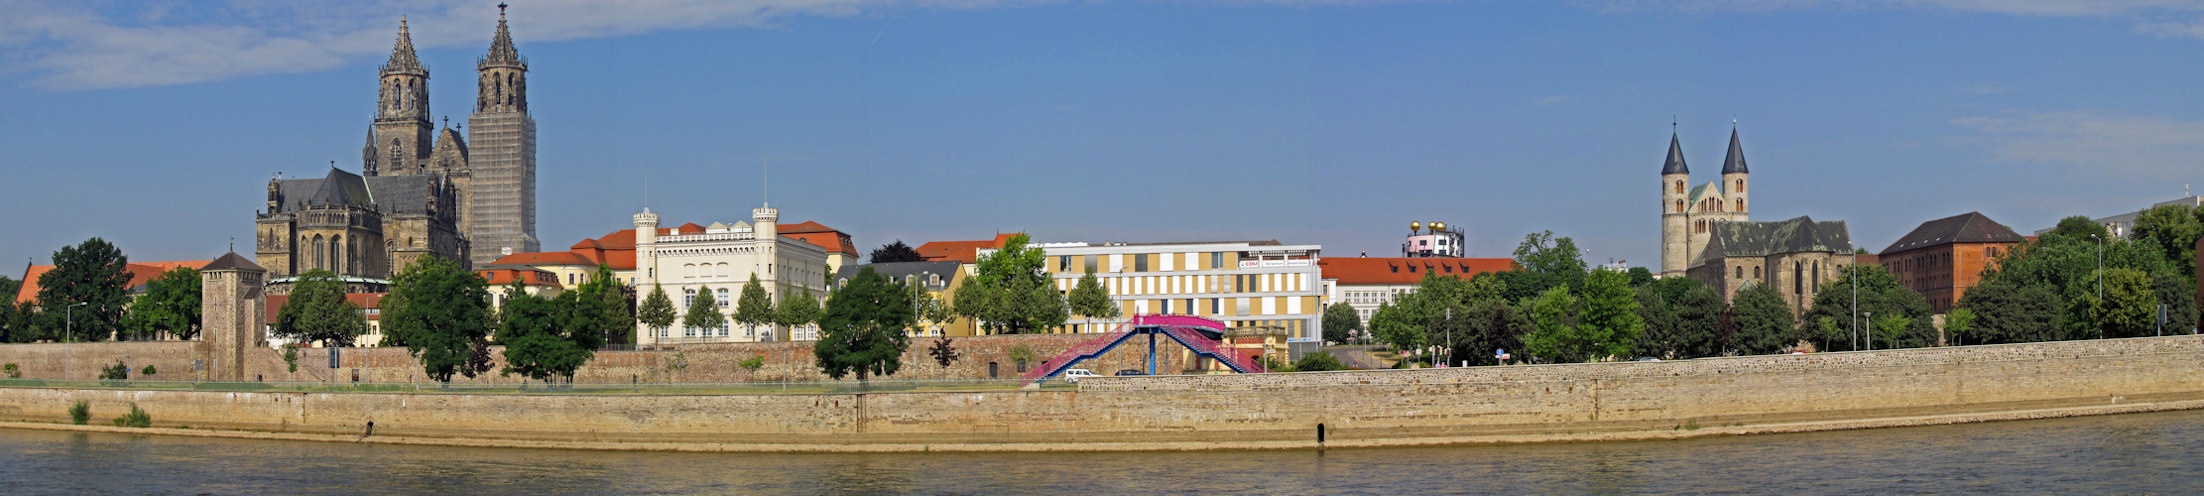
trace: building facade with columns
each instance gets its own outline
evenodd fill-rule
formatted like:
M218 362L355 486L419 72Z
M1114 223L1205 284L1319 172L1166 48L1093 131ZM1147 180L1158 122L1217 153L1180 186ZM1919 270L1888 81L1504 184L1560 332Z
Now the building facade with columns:
M636 344L647 347L678 344L777 341L789 339L772 326L752 328L731 321L743 288L754 274L776 305L788 298L824 298L830 273L829 249L778 234L778 210L767 206L752 210L751 220L732 223L716 222L699 230L687 225L663 232L659 227L659 215L646 210L634 216L635 271L638 305L657 287L662 287L674 303L676 314L684 316L699 298L714 298L721 312L728 316L728 326L714 328L692 328L678 322L662 330L638 324Z

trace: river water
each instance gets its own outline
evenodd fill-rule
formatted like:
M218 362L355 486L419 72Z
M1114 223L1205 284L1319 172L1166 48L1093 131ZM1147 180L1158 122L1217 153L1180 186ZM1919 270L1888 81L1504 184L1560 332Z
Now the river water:
M464 448L253 440L0 429L0 494L1013 494L1565 494L1674 493L1883 494L1906 493L2204 494L2204 410L1979 424L1638 442L1250 452L1027 454L721 454Z

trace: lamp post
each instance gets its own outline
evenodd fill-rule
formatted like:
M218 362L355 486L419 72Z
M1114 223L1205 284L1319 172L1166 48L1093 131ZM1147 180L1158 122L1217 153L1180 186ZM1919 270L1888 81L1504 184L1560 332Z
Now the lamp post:
M1852 323L1851 327L1852 331L1852 344L1855 350L1859 349L1859 329L1860 313L1857 306L1858 286L1858 280L1857 263L1855 258L1855 263L1848 269L1852 272L1847 275L1852 287L1851 304Z
M1866 350L1872 351L1873 329L1872 312L1865 312L1865 315L1868 321L1869 327L1869 333L1866 342Z
M2104 238L2096 234L2090 234L2091 237L2099 241L2099 249L2097 253L2097 298L2101 303L2102 297L2102 261L2104 245Z
M71 362L73 362L73 346L69 343L73 343L73 308L86 305L89 302L78 302L65 307L65 339L64 343L65 349L65 370L63 379L67 380L70 375Z

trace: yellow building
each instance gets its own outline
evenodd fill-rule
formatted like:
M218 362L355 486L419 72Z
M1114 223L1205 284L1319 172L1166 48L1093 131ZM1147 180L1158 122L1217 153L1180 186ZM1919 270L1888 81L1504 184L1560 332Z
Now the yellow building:
M970 276L965 264L953 261L934 261L930 262L905 262L872 264L843 267L835 277L836 288L844 286L863 269L869 267L892 283L908 284L914 281L923 285L935 300L952 307L954 303L954 293ZM921 320L910 334L914 337L963 337L976 335L975 324L969 319L953 317L951 322L943 323L926 320Z
M1245 242L1139 243L1035 243L1047 256L1045 271L1066 294L1091 270L1114 300L1119 302L1121 317L1105 319L1074 315L1057 333L1105 333L1121 323L1126 315L1192 315L1219 321L1231 326L1275 326L1285 329L1290 341L1314 343L1321 335L1322 289L1318 245L1287 245L1274 241ZM982 258L999 250L985 249L978 254Z

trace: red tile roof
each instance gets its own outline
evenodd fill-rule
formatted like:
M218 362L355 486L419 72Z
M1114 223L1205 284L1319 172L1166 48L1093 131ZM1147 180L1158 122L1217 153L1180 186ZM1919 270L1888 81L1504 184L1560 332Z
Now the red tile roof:
M492 262L491 265L571 265L592 266L599 265L594 261L580 253L570 252L544 252L518 253L500 258Z
M925 261L956 261L964 263L976 263L977 251L981 249L1001 249L1015 233L998 234L993 240L967 241L936 241L924 243L915 249Z
M476 271L485 278L489 286L495 290L519 280L525 285L550 287L557 288L562 287L556 276L545 271L525 269L494 269Z
M574 253L596 265L601 265L616 270L633 270L637 268L635 257L636 238L634 229L621 229L595 239L584 239L571 247L570 252ZM784 237L820 246L830 253L838 252L856 256L857 252L849 235L813 221L794 224L776 224L776 230ZM702 233L707 228L691 222L674 227L663 227L658 230L661 236ZM506 263L501 259L498 263Z
M1435 273L1441 276L1452 275L1467 278L1479 273L1509 271L1514 270L1512 258L1377 258L1343 257L1320 259L1319 264L1323 279L1336 279L1340 285L1390 284L1417 284L1428 273Z
M177 261L129 263L125 267L132 274L128 287L135 288L146 284L163 272L180 267L201 268L211 263L212 259L198 261ZM35 300L39 289L38 280L43 274L53 269L54 265L34 265L28 267L22 279L22 283L13 301L26 302Z
M349 293L345 295L346 300L363 309L379 309L383 299L388 293ZM288 295L266 295L266 322L271 325L276 323L281 307L288 301ZM379 312L370 312L367 316L367 320L379 320Z

